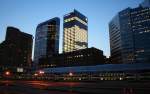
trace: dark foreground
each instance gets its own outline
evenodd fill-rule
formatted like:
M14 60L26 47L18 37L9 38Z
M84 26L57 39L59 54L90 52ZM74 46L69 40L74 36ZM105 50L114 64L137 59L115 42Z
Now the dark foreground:
M0 81L0 94L84 94L82 93L87 94L150 94L150 81L144 82L137 82L119 81L112 81L94 82L58 82L40 81Z

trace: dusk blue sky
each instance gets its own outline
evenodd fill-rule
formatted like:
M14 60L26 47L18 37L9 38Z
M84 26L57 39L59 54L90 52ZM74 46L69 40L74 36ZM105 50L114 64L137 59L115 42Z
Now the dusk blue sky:
M58 17L61 19L60 34L60 54L62 51L62 47L63 21L63 15L64 15L76 9L83 14L88 17L88 39L89 47L95 47L99 49L103 50L105 55L108 56L110 55L109 38L109 31L108 24L113 17L120 11L128 7L129 7L133 8L138 6L143 0L0 0L0 42L1 42L5 39L5 35L7 26L13 26L18 28L22 31L30 34L35 35L36 26L40 23L54 17Z

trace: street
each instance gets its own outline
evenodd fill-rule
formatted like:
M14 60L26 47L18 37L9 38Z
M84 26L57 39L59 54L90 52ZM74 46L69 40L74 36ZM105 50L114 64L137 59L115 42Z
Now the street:
M41 81L0 81L0 94L84 94L82 93L91 94L149 94L150 88L150 83L148 82L134 82L116 81L111 81L97 82L99 83L93 82L59 82Z

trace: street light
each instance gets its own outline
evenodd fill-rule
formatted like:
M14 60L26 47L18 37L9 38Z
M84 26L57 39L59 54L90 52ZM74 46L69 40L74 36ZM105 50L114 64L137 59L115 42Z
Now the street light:
M10 74L10 71L6 71L5 74L7 76L11 75Z
M69 76L73 76L73 73L71 72L70 71Z
M41 71L40 69L39 74L44 74L44 71Z

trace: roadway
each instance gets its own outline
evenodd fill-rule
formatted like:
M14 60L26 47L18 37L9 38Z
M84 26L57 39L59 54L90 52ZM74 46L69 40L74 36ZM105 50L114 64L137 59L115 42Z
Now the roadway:
M6 80L4 81L0 81L0 94L86 94L84 93L89 94L150 94L150 82L136 82L118 81L111 81L93 82L59 82L41 81L12 81Z

